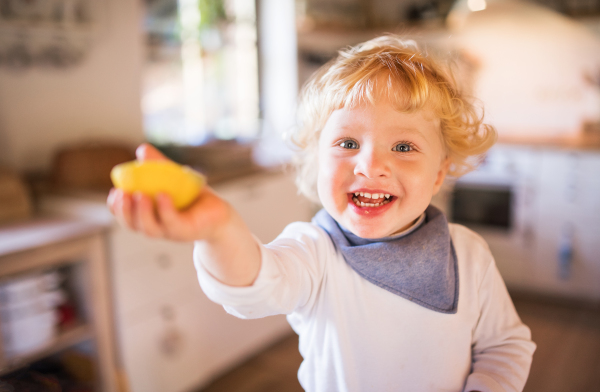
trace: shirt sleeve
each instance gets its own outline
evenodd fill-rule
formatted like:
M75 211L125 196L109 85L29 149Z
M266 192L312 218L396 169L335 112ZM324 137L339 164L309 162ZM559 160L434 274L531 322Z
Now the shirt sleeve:
M287 227L278 238L266 246L259 243L261 258L261 268L255 281L251 286L237 287L225 285L212 276L202 265L200 252L194 251L194 262L201 288L211 300L224 306L227 312L237 317L247 319L264 317L277 314L290 314L300 307L310 306L315 300L316 294L323 279L325 260L332 246L328 237L320 229L308 223L293 223Z
M514 392L523 390L529 373L533 354L537 345L531 341L531 333L528 327L522 323L516 311L495 263L492 259L483 276L479 291L480 318L474 331L472 351L473 358L472 370L466 381L465 391L498 392Z

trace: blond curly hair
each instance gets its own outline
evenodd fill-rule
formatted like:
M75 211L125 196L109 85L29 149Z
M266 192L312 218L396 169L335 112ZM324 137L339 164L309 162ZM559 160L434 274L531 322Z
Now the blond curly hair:
M298 149L294 162L297 168L297 183L299 191L310 199L318 202L317 186L318 162L318 143L321 131L332 112L343 107L351 108L364 103L375 104L378 98L385 97L400 111L409 113L424 109L432 111L439 119L441 136L450 165L448 174L457 177L475 168L480 157L495 143L497 136L495 129L490 125L483 123L483 111L478 109L459 89L448 63L435 60L432 55L422 52L415 43L393 35L385 35L339 52L337 57L319 69L308 81L302 89L299 110L299 125L288 135L290 140Z

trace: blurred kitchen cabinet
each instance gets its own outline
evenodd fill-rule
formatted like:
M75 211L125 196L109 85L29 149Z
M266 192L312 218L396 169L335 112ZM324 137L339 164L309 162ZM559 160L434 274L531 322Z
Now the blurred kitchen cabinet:
M541 156L540 184L538 194L536 237L536 271L535 286L550 293L593 299L600 299L600 197L600 153L576 151L544 150Z
M474 172L466 175L454 184L448 207L452 220L465 224L483 236L489 245L501 273L508 287L517 290L592 300L600 300L600 161L600 152L536 146L504 145L500 144L491 149L483 165ZM500 212L504 216L501 225L489 220L485 212ZM462 206L466 206L466 212L461 211ZM478 215L474 211L484 211Z
M193 244L150 239L114 224L109 236L109 257L111 261L117 332L122 360L132 392L183 392L199 387L291 331L283 315L255 320L241 320L227 314L222 307L210 301L201 291L193 264ZM292 176L279 172L258 174L237 180L214 185L214 189L234 206L256 236L263 242L271 242L291 221L310 220L313 212L311 206L297 194ZM47 198L44 209L73 214L74 210L82 217L91 212L78 202L65 204Z
M58 328L36 347L32 346L21 353L10 353L0 343L0 375L4 376L13 371L25 368L34 363L62 353L67 350L91 343L97 376L95 391L117 391L117 367L115 359L108 265L104 232L107 227L87 222L58 219L36 219L0 228L0 278L5 288L14 283L29 283L27 292L21 290L18 295L34 301L43 281L33 277L42 276L53 277L53 290L62 277L69 282L70 294L77 305L76 317L73 322ZM56 309L42 308L40 302L37 306L24 308L19 312L9 312L9 308L3 308L2 316L31 317L44 309ZM17 337L2 329L3 342L14 341ZM33 332L30 327L12 330L16 334L24 334ZM11 294L3 290L3 302ZM9 388L10 381L6 380L3 388ZM2 322L2 328L6 327L8 323ZM20 305L27 302L18 301ZM10 303L2 304L11 307Z

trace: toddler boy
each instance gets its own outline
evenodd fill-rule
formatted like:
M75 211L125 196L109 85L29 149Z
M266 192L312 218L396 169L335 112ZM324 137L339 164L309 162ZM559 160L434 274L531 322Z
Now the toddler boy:
M225 306L226 311L241 318L254 318L283 313L300 337L300 351L304 359L297 376L306 391L522 391L535 347L528 329L519 319L487 245L481 237L463 226L448 223L444 215L429 203L439 190L447 173L457 176L471 169L468 159L482 154L495 142L495 130L484 123L441 65L419 51L414 44L387 35L348 49L318 71L304 88L302 99L302 123L291 137L298 147L298 184L301 192L324 206L311 223L299 222L290 224L275 241L267 245L259 244L233 209L208 188L188 210L177 213L167 196L158 196L155 214L151 200L142 195L129 196L114 190L108 200L112 210L125 225L150 235L195 242L194 261L202 289L212 300ZM138 150L141 159L160 158L155 151L145 145Z

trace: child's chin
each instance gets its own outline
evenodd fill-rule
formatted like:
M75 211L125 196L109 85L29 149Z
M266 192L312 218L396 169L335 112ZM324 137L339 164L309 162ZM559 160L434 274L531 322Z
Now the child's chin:
M390 234L379 228L371 228L360 226L361 227L354 226L354 227L346 228L354 234L362 238L370 239L374 239L381 238L388 236Z

